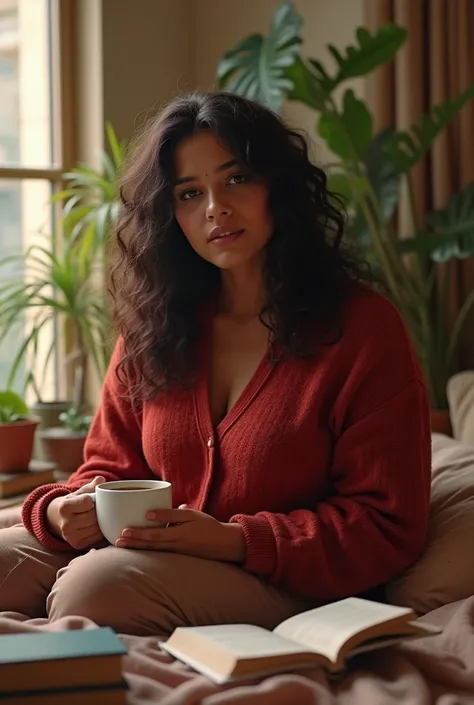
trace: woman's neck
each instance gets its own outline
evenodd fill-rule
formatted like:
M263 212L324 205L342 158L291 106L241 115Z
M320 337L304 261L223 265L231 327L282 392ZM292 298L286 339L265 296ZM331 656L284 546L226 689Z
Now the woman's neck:
M266 302L266 294L261 270L247 271L238 271L224 270L222 273L221 286L219 300L219 313L238 319L249 319L258 317Z

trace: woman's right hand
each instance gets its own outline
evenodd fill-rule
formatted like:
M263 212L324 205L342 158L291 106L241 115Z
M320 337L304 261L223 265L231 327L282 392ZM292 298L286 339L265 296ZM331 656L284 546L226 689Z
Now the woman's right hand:
M106 480L100 476L68 495L54 498L47 507L46 514L47 525L52 534L64 540L75 549L82 550L100 543L105 539L98 526L94 501L87 493L93 493L97 485Z

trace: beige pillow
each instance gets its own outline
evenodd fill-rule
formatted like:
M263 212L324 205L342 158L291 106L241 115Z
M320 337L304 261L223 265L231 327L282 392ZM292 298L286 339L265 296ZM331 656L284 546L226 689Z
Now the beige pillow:
M474 371L468 371L455 374L449 381L447 387L447 391L453 435L457 440L474 445Z
M410 607L420 613L425 613L440 606L474 595L474 447L440 434L432 434L433 459L432 464L432 489L428 539L423 553L415 564L387 586L387 595L389 602Z

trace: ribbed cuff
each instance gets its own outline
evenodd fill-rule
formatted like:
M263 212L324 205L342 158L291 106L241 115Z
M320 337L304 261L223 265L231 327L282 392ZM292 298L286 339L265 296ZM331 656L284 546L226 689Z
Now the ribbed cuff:
M271 575L276 570L277 556L276 543L272 529L267 519L261 516L252 516L241 514L232 516L228 523L238 523L242 526L246 542L247 549L245 562L243 568L247 571L259 575Z
M65 552L73 550L71 546L66 542L51 534L46 527L46 510L51 501L57 497L65 496L71 493L71 490L64 485L44 485L31 493L24 501L22 509L22 520L25 526L45 548L52 551Z

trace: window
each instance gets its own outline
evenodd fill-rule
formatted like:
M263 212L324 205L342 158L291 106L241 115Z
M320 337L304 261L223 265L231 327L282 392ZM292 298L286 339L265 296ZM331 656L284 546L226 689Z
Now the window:
M71 12L71 0L0 0L0 258L10 253L26 252L31 245L41 242L52 248L55 240L52 236L55 229L55 208L50 203L51 195L61 187L61 175L70 165L71 148L63 140L69 132L62 117L69 112L63 108L67 97L61 89L60 54L62 67L69 65L59 44L68 45L63 34L67 25L66 12ZM0 344L0 388L4 388L17 350L25 336L28 320L17 321L17 330ZM56 398L58 391L55 355L39 373L42 395L47 399ZM41 337L39 349L34 361L27 358L23 367L41 366L42 352L50 348L55 335L55 326L53 321ZM15 388L21 391L27 374L27 369L20 369ZM7 273L2 267L2 276Z

